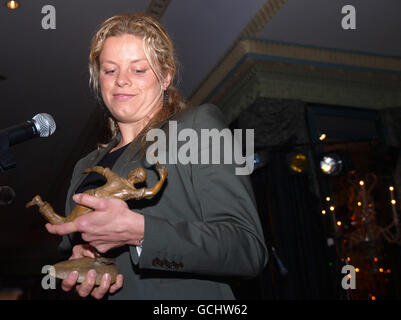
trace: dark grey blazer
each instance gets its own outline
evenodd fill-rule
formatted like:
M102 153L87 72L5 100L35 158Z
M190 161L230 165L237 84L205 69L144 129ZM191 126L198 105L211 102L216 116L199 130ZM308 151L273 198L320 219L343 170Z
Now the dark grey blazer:
M117 265L124 278L123 289L108 298L118 299L233 299L234 295L227 281L237 277L253 277L259 274L266 264L268 256L258 215L249 176L235 175L235 164L168 164L169 147L166 154L168 175L167 181L159 194L151 199L135 200L128 202L131 209L145 216L145 234L142 251L139 257L135 246L127 246L113 250L108 254L117 257ZM168 121L177 121L177 129L192 128L200 135L200 129L227 128L223 115L217 107L212 105L203 105L196 107L190 107L171 117ZM141 166L148 172L147 186L151 187L159 178L154 167L147 162L138 143L131 148L127 148L111 169L125 178L131 170ZM108 151L119 142L117 138L105 148L91 153L78 162L74 170L69 191L67 196L66 211L68 214L74 205L72 196L86 176L82 171L97 164ZM59 250L70 250L74 243L74 235L64 237ZM167 121L160 127L165 133L169 142L169 122ZM178 150L185 142L180 142L176 145ZM200 141L197 150L202 153Z

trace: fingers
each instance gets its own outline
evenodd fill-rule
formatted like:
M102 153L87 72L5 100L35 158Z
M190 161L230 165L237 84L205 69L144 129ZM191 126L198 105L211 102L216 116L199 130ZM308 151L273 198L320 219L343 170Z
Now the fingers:
M70 272L66 279L65 278L62 282L62 289L67 292L71 290L76 284L79 275L77 271Z
M54 225L49 223L48 222L45 226L48 232L52 234L59 235L64 235L76 232L78 231L78 229L73 220L72 222L71 222L69 222L58 225Z
M93 270L89 270L84 280L81 285L77 285L76 288L78 293L80 297L87 297L93 290L95 285L96 279L96 271L92 269Z
M123 278L121 274L117 276L117 280L115 284L111 287L111 277L109 273L104 274L102 277L101 282L99 286L95 286L96 276L96 270L90 270L87 275L84 281L81 285L77 286L77 290L78 294L82 297L87 297L89 294L96 299L102 299L108 292L113 293L120 289L123 283Z
M91 294L94 298L99 299L103 298L104 296L109 290L111 282L111 279L110 274L107 273L102 276L102 277L100 285L93 290Z
M81 245L75 245L72 250L72 255L69 259L69 260L76 259L80 258L85 257L95 258L95 248L89 245L85 245L79 244Z
M116 281L110 288L109 292L112 294L119 290L123 285L123 276L122 274L118 274L116 280Z
M97 252L102 254L107 252L108 251L112 248L112 246L108 244L103 244L103 242L92 242L91 245L95 248ZM99 243L101 244L96 244Z
M105 205L104 199L97 197L89 195L89 194L82 193L80 194L76 194L73 196L73 200L77 203L84 206L91 208L95 210L99 210L104 209Z
M56 225L57 224L51 224L47 223L45 226L48 232L57 235L63 235L70 234L76 232L85 232L86 225L85 223L85 219L82 219L83 216L77 218L72 221ZM106 205L105 199L100 198L86 194L76 194L73 198L75 202L81 205L98 210L105 209ZM84 215L87 217L89 215Z
M95 286L96 280L96 271L92 269L87 274L84 281L79 285L77 285L77 281L79 276L78 272L76 271L71 272L62 282L62 289L67 292L72 290L76 285L76 290L80 297L86 297L90 295L96 299L102 299L108 292L112 294L119 290L123 285L123 278L122 274L117 275L116 282L111 286L111 276L107 273L102 276L101 282L99 286Z

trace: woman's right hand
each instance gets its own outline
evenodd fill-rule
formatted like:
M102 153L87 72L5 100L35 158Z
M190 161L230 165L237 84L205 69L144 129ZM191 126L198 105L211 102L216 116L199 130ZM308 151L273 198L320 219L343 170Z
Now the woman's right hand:
M121 288L123 283L123 277L121 274L117 275L116 283L111 286L111 279L109 274L103 275L100 286L95 286L96 274L95 270L89 270L87 274L83 283L77 285L78 276L78 272L74 271L69 274L62 282L62 289L67 292L72 290L75 287L78 294L82 297L86 297L90 294L92 296L97 299L101 299L107 292L111 293L115 292ZM96 254L96 250L91 246L87 244L81 244L73 246L72 255L69 260L85 257L95 258Z

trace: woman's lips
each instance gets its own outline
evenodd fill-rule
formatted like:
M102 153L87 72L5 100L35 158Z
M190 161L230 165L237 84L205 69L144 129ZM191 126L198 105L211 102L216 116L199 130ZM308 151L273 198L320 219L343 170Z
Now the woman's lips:
M119 101L125 101L130 99L134 97L134 95L128 94L113 94L114 99L115 99Z

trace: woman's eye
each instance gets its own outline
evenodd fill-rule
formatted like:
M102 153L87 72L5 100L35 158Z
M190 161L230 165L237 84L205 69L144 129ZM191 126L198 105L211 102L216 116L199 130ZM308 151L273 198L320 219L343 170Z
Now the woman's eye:
M115 73L115 70L105 70L104 73L107 74L111 74Z
M139 70L141 69L136 69L135 72L137 74L142 74L146 72L146 69L143 69Z

